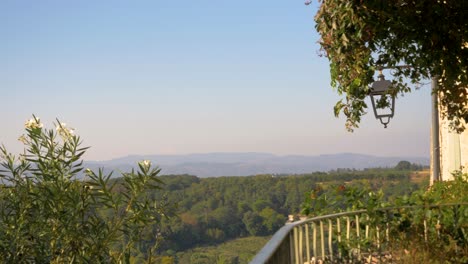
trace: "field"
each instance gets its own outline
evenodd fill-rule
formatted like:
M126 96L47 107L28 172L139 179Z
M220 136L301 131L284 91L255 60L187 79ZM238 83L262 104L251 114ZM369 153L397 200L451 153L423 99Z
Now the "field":
M249 262L270 238L270 236L262 237L258 237L253 237L240 238L228 241L215 246L198 247L182 252L175 254L175 260L179 263L203 264L224 263L232 263L245 264Z

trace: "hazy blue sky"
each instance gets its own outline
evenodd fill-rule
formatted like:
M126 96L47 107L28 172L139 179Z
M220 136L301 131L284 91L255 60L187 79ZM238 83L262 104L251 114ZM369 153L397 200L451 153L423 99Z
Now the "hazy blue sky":
M1 102L0 123L0 142L16 153L22 148L17 139L22 132L24 123L34 113L50 128L56 117L71 125L91 148L85 159L107 159L133 154L180 154L200 152L268 152L278 154L306 154L311 155L342 152L366 153L384 156L392 155L429 156L430 94L427 87L397 100L396 116L385 130L370 112L362 121L361 128L352 133L345 131L343 118L337 119L333 116L333 105L340 98L330 87L328 61L319 55L318 37L313 19L318 3L305 7L303 0L169 1L156 0L146 1L39 1L1 0L0 5L0 90Z

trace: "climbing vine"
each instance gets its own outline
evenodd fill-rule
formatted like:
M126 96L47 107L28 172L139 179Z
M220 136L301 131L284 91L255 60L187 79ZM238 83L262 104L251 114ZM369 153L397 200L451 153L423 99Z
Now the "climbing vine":
M315 18L317 30L321 36L320 42L322 54L330 60L331 84L344 98L335 104L335 115L342 113L347 117L346 128L351 131L359 125L361 118L366 112L367 106L364 99L369 93L374 74L379 66L394 67L400 65L408 65L412 67L396 68L393 72L393 88L391 94L395 96L410 92L415 88L411 85L437 75L438 88L431 92L440 94L441 114L451 122L451 127L460 131L464 130L464 121L468 123L468 14L468 2L453 0L397 0L393 1L377 0L368 1L358 0L320 0L320 6Z

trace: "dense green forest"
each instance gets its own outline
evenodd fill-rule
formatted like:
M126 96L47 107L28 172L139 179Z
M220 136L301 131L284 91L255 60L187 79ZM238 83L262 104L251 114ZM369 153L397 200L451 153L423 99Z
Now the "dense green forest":
M169 175L159 177L165 183L164 188L165 192L154 192L153 198L157 200L162 199L167 199L168 203L176 204L177 216L163 220L160 226L155 227L164 239L159 248L159 253L167 263L179 263L180 252L188 252L195 247L208 246L214 246L238 238L254 236L270 236L286 222L288 214L300 214L302 205L311 191L317 188L327 188L344 185L355 186L361 186L365 185L375 190L382 188L388 200L402 196L420 188L428 183L427 174L410 170L421 168L417 166L408 166L405 161L392 169L373 169L359 170L343 169L327 172L317 172L308 174L292 175L261 175L242 177L199 178L191 175ZM141 240L141 252L146 252L144 244L151 245L151 240L145 241ZM233 263L244 263L238 259ZM188 258L186 253L183 258Z

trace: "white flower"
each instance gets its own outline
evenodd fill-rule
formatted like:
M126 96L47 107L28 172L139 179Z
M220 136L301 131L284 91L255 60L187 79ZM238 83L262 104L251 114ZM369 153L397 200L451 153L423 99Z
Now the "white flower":
M24 144L27 144L28 143L27 139L25 135L22 135L17 139Z
M66 129L66 123L59 123L56 127L56 131L59 133L64 130Z
M26 128L30 128L31 127L36 123L34 119L28 119L30 120L26 121L25 126Z
M147 160L144 160L139 163L141 166L147 167L150 167L151 165L151 161Z
M65 123L60 123L56 126L56 130L59 135L65 140L67 140L74 136L74 129L72 128L67 128L67 124Z
M32 118L25 122L25 126L27 129L31 129L42 128L44 124L40 123L40 118Z

